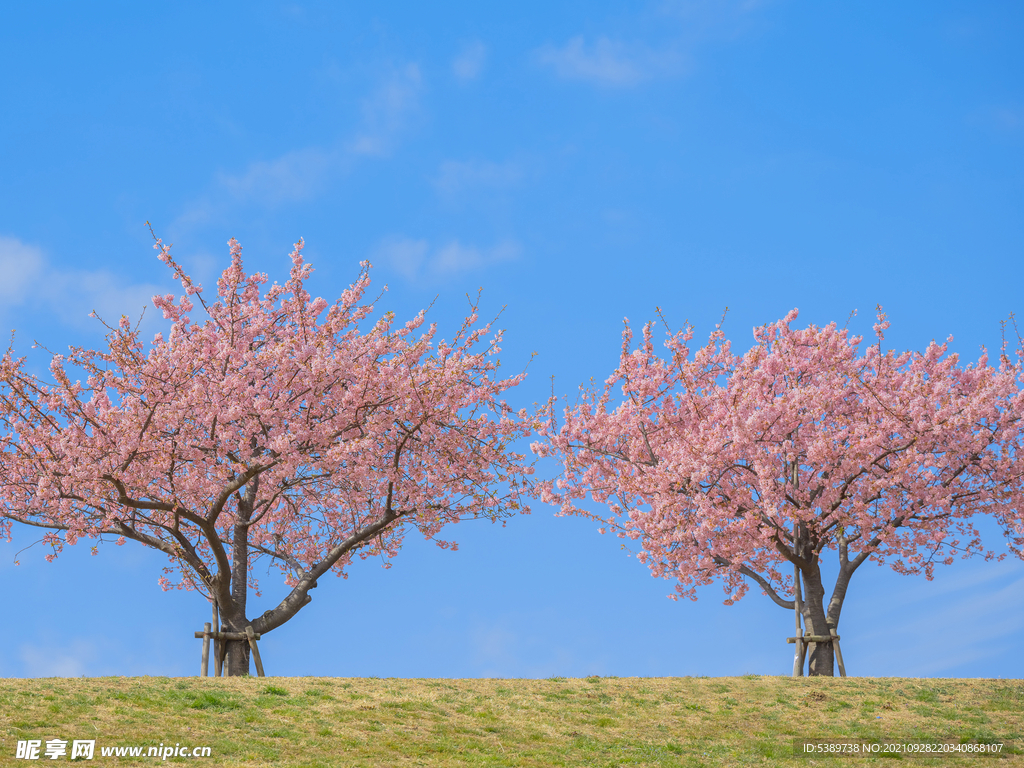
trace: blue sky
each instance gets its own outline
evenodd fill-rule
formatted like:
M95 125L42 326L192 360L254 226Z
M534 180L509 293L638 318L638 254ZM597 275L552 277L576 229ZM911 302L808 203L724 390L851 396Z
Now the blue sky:
M177 288L152 249L147 219L197 281L212 287L228 260L226 239L240 239L246 266L283 282L291 243L305 237L313 293L333 301L370 259L375 287L389 286L378 307L408 318L436 299L431 316L452 332L481 285L485 316L502 310L504 370L518 371L538 352L512 403L528 407L555 391L570 395L588 378L605 379L617 361L623 318L691 320L701 340L729 307L725 330L740 352L752 344L751 329L800 308L799 325L837 321L869 336L876 303L890 315L887 345L912 350L953 333L952 349L970 360L999 344L999 320L1024 311L1024 7L1014 2L588 2L558 3L192 3L6 4L0 11L0 325L17 331L14 350L45 371L33 339L54 350L103 344L102 326L86 315L137 317L152 295ZM356 563L348 580L322 580L310 606L260 644L268 673L276 675L488 677L789 674L793 617L755 591L731 608L718 586L702 590L698 603L666 600L672 590L586 520L559 518L540 504L506 527L469 522L450 532L461 548L453 554L411 537L389 571L372 561ZM16 530L13 544L0 543L0 578L16 630L0 634L0 676L197 674L207 602L195 593L161 591L156 583L165 559L136 545L69 548L51 565L32 531ZM840 628L847 667L855 675L1024 677L1024 563L967 561L939 569L933 583L866 564L851 584ZM258 615L283 594L272 574L249 612ZM165 327L150 305L143 324L147 336Z

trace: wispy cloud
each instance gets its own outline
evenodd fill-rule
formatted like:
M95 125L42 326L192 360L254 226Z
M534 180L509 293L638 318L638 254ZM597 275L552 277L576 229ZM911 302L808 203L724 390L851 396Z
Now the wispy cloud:
M963 666L1004 652L1015 643L1024 626L1024 571L1018 563L1008 563L995 565L937 583L916 584L889 596L886 604L893 616L877 616L880 629L866 632L857 638L856 644L864 649L883 648L888 650L864 653L860 663L874 675L900 674L906 676L954 675ZM903 652L894 658L891 651L894 627L898 627L898 640ZM914 618L906 622L906 606L915 606ZM985 627L984 634L977 634L972 627ZM962 617L970 615L972 621L965 625ZM942 637L941 648L934 640Z
M453 61L451 67L456 78L464 82L475 80L480 76L486 62L487 52L486 46L481 41L475 41L465 46L459 54Z
M152 308L152 295L166 293L168 287L142 283L128 283L105 270L66 269L51 265L44 251L39 247L8 236L0 236L0 313L7 307L24 305L31 308L44 309L68 326L81 326L84 322L96 323L97 330L102 331L102 326L94 320L87 320L89 313L94 311L109 324L116 324L122 314L129 316L133 322L138 320L144 307L149 306L143 327L144 333L150 331L161 318Z
M427 259L429 248L428 241L392 236L381 242L376 249L371 260L388 264L400 274L410 280L415 279L420 272Z
M330 146L313 146L291 150L275 158L252 161L240 171L217 171L206 191L189 202L168 229L171 236L176 238L184 230L216 220L227 212L240 206L271 208L314 198L349 169L352 163L363 157L386 157L391 153L417 112L422 86L422 78L418 64L409 64L389 72L363 101L359 126L350 134L341 136Z
M184 229L203 224L215 218L230 206L254 204L267 209L312 198L324 188L331 177L337 173L344 161L344 153L316 148L308 148L289 152L273 160L252 162L241 173L235 174L218 171L215 175L211 190L190 202L169 228L169 234L176 236Z
M502 624L475 627L471 636L471 642L473 649L473 663L482 670L479 675L486 677L511 677L514 670L522 665L517 653L520 649L521 641L519 637Z
M607 87L627 88L654 79L685 75L691 71L695 51L706 41L718 39L734 39L748 32L758 23L757 11L769 4L769 0L662 0L634 18L637 30L631 37L599 35L591 40L579 34L560 45L548 44L534 51L534 60L553 71L559 78Z
M1020 107L1003 107L992 110L992 119L995 125L1003 130L1014 131L1024 128L1024 108Z
M97 649L93 644L84 640L76 640L65 647L42 647L35 645L22 645L19 654L22 664L22 676L31 678L44 677L78 677L85 674L87 668L96 657Z
M511 241L503 241L489 248L481 248L462 244L459 240L452 240L437 247L431 247L427 240L392 236L382 240L371 259L388 264L397 272L410 281L443 279L467 272L479 270L516 259L520 252L519 246Z
M355 155L387 155L391 150L392 144L404 128L410 116L418 105L423 80L418 65L409 64L390 75L386 80L363 104L363 127L347 145L348 150Z
M433 183L439 192L446 195L454 195L469 189L481 187L504 187L515 183L522 179L524 174L522 167L517 163L511 162L498 163L486 161L446 161L441 164Z
M487 249L481 249L470 246L463 246L459 241L453 240L439 249L431 265L436 272L443 275L454 274L473 270L492 265L514 260L519 254L519 248L516 244L506 241Z
M266 204L297 201L308 198L317 191L324 177L337 162L339 153L310 148L289 152L273 161L258 161L251 164L243 173L236 175L217 173L217 181L221 187L237 200L243 201L258 200Z
M535 56L538 62L553 69L556 75L563 79L581 81L603 86L618 87L631 86L658 76L677 74L683 70L684 59L680 51L670 48L658 52L640 44L630 44L599 36L593 43L588 44L582 36L575 36L562 46L547 45L537 50Z
M733 20L759 10L771 4L775 0L662 0L657 7L657 15L662 16L672 16L695 23L702 24L715 23L719 24L727 20Z
M581 676L594 674L603 675L609 673L607 658L588 647L570 646L552 641L551 624L565 617L545 616L532 612L511 613L504 616L475 621L469 636L470 655L467 660L475 676L509 678L514 677L541 678L557 675Z
M93 311L109 325L116 325L122 314L128 316L133 324L145 313L142 329L143 337L162 323L162 314L153 307L152 296L180 290L180 285L128 284L110 272L103 270L93 271L48 269L40 293L61 320L68 325L80 325L84 322L97 323L97 330L103 330L96 320L86 319Z
M173 237L192 227L206 223L223 214L225 210L235 206L254 205L265 208L274 208L280 205L308 200L314 197L343 169L346 159L345 152L338 150L326 150L314 147L289 152L273 160L251 162L241 173L233 174L220 171L216 173L210 189L201 196L191 201L169 227L169 234Z
M0 236L0 301L9 306L22 304L30 296L29 288L36 283L45 263L45 258L41 249L12 237Z

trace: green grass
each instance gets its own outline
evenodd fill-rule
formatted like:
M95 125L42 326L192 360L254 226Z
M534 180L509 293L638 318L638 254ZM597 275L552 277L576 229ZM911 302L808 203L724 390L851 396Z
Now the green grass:
M154 758L100 757L99 747L171 744L212 747L211 758L172 757L160 762L223 766L457 766L590 767L798 765L807 766L894 764L893 758L794 758L793 738L859 738L913 741L946 739L1005 741L1017 748L997 760L977 757L902 758L899 765L960 765L980 760L997 766L1024 766L1024 681L765 677L749 675L737 678L604 678L529 680L474 680L271 678L132 678L0 680L0 765L34 764L13 759L19 739L96 739L97 753L91 765L154 765Z

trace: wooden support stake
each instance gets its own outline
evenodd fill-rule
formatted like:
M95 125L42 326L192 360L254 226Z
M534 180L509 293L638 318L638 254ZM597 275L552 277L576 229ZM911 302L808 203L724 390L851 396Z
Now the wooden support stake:
M212 623L204 623L201 670L201 677L208 677L209 665L209 657Z
M256 637L251 626L247 626L245 630L250 648L251 648L259 677L265 677L264 671L257 645Z
M795 643L799 641L802 643L822 643L831 642L839 639L839 636L834 634L826 635L812 635L808 634L801 637L795 637L787 638L787 643Z
M801 610L802 606L800 578L800 570L798 565L794 564L795 575L794 580L795 627L797 637L802 636L801 617ZM803 676L804 656L805 647L803 643L797 643L795 649L793 673L793 677ZM796 542L796 536L798 529L798 524L794 523L794 546Z
M841 677L847 677L839 643L839 638L834 627L830 627L830 633L832 637L833 646L835 651L836 660L839 668Z
M216 678L222 676L224 656L226 648L225 644L218 639L214 645L214 669ZM212 603L213 617L213 628L215 633L219 635L220 629L218 603L214 596Z
M800 577L800 566L794 561L794 597L795 621L795 633L798 638L804 635L801 619L802 607L802 601ZM806 646L803 642L799 642L795 645L793 677L803 676ZM794 560L799 558L801 553L800 540L800 522L794 518L793 525L793 548ZM795 489L799 489L799 468L798 463L795 459L791 466L791 475L789 479Z
M210 632L210 637L215 640L248 640L248 635L243 632ZM204 638L205 632L195 632L194 635L196 639ZM257 640L262 639L260 633L255 633L253 637Z

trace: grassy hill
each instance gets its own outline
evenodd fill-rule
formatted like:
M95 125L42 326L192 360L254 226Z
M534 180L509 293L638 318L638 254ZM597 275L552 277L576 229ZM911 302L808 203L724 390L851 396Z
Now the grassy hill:
M83 764L128 766L186 762L203 766L525 766L549 767L802 765L806 766L895 764L892 757L794 757L794 739L862 738L900 742L974 739L1009 743L1001 757L899 758L899 765L963 765L1024 766L1024 680L801 678L747 676L740 678L612 678L507 680L264 678L108 678L0 680L0 765L63 764L69 761L73 740L95 740L95 758ZM210 757L103 757L100 749L168 746L185 748L210 747ZM66 739L68 755L50 761L40 752L40 763L15 759L17 741Z

